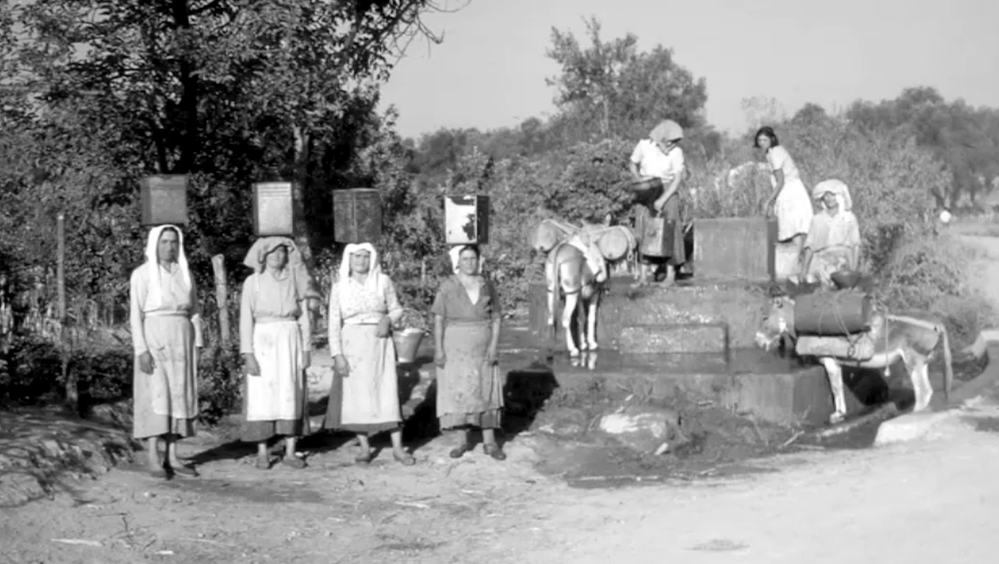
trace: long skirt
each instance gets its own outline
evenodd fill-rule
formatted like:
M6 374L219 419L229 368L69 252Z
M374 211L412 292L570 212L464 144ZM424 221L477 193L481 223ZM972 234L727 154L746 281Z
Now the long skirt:
M328 429L346 430L358 433L375 433L399 428L402 418L401 413L394 341L391 337L381 338L377 336L377 325L369 324L361 325L344 324L341 335L342 348L350 369L346 378L338 374L334 374L324 426Z
M809 231L814 213L811 200L806 188L800 179L787 181L775 203L775 212L778 223L778 240L782 242L792 239L795 235L806 235Z
M498 366L489 363L487 357L492 335L492 321L476 322L450 322L446 325L443 341L445 360L444 368L438 371L436 411L442 429L471 426L488 429L501 427L501 415L504 404L502 380Z
M804 275L814 277L820 281L824 287L831 287L834 285L830 276L835 272L847 269L849 265L849 250L843 247L831 247L814 253L811 260L808 271Z
M190 320L183 315L147 316L143 323L144 337L154 361L154 370L151 375L142 373L137 356L134 361L133 376L133 437L139 439L168 435L187 437L195 435L194 420L198 414L196 371L197 353L194 344L194 331Z
M298 436L308 432L307 410L307 397L303 365L303 350L300 328L294 319L268 322L258 322L254 327L253 343L255 357L260 368L260 374L256 376L245 375L244 388L244 408L245 420L240 437L247 442L264 441L276 435Z
M679 194L674 194L667 201L662 211L662 216L673 223L673 239L672 252L669 257L658 257L644 256L640 257L643 262L649 263L666 261L670 264L677 266L686 263L686 256L680 198ZM656 213L650 208L643 205L636 205L633 210L635 221L635 233L640 238L645 236L646 224L650 219L656 217Z

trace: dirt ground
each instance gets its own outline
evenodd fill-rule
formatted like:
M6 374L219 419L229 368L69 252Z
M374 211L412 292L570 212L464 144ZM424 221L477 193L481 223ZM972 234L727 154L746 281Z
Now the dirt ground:
M572 465L589 457L612 459L617 451L596 440L567 441L593 415L592 406L567 404L560 417L540 419L505 445L508 460L497 463L480 450L455 461L446 456L454 437L442 436L416 446L417 466L403 468L384 451L366 468L353 464L353 446L333 436L309 446L309 468L295 470L278 465L268 472L254 469L249 451L228 444L226 435L205 433L182 444L181 455L200 462L201 477L161 482L128 464L47 499L0 513L0 563L291 562L343 563L418 562L494 563L715 562L731 560L766 563L994 561L999 541L990 540L999 499L999 484L993 479L999 459L999 383L962 408L950 411L925 439L877 449L827 450L816 446L774 455L789 430L745 425L734 441L751 449L734 460L724 459L729 449L705 449L686 460L654 463L635 455L617 462L635 470L629 487L586 487L586 474ZM999 305L999 286L987 283L999 276L999 238L967 236L969 242L996 255L981 264L983 289L991 289Z

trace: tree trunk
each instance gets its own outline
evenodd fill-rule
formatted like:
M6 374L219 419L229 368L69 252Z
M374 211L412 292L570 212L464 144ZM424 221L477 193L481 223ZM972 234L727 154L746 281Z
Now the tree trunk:
M185 56L180 59L180 79L183 89L180 105L184 126L180 158L176 165L174 172L180 174L189 174L195 168L200 142L198 112L199 81L196 73L197 68L189 56ZM174 22L178 29L187 29L191 27L189 10L187 0L172 0Z
M314 265L311 246L311 235L308 222L305 216L305 196L308 190L309 176L308 171L310 140L308 134L300 124L292 125L294 136L294 179L292 196L293 202L295 240L303 256L303 260L311 272Z

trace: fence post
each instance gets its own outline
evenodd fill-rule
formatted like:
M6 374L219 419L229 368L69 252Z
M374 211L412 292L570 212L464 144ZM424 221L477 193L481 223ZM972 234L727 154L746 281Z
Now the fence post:
M224 261L224 255L219 254L212 257L212 264L214 275L216 290L216 300L218 312L221 342L223 346L228 346L231 336L229 314L227 302L227 276Z
M60 330L60 346L62 377L65 385L65 400L68 407L75 413L79 412L78 384L75 377L69 370L69 352L67 324L67 311L65 285L65 216L61 211L57 216L57 277L58 311Z

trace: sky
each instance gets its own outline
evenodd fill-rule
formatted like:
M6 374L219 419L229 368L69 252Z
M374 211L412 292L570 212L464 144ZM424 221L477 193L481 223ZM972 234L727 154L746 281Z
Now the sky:
M382 108L394 105L401 114L396 126L403 137L416 137L443 127L488 129L515 126L532 116L543 117L553 114L555 90L544 79L556 75L559 67L544 55L551 42L552 27L573 33L584 45L585 19L593 15L601 22L604 41L634 33L643 52L659 44L673 49L675 61L708 82L707 118L718 130L742 133L747 124L741 100L755 96L776 98L789 115L810 101L836 113L857 99L876 101L896 98L906 86L935 86L947 100L962 98L972 106L999 105L999 0L658 0L437 0L440 4L460 11L428 14L424 21L445 39L441 45L430 45L424 39L414 41L382 90Z

